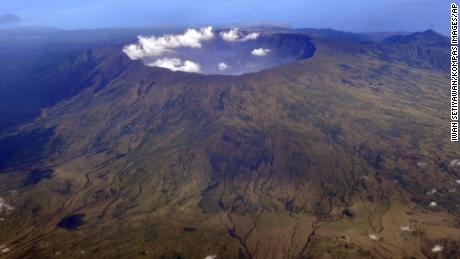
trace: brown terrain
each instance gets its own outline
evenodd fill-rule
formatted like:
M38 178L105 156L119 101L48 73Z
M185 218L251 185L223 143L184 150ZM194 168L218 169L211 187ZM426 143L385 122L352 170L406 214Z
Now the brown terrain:
M316 53L310 58L256 73L237 76L191 74L144 66L141 61L131 61L116 47L93 49L60 66L57 71L70 75L83 66L88 69L68 82L85 86L72 96L42 110L39 117L0 136L0 217L0 247L5 258L326 258L460 258L460 149L457 143L450 142L448 113L449 101L449 50L443 47L448 39L431 31L389 39L380 43L342 41L314 38Z

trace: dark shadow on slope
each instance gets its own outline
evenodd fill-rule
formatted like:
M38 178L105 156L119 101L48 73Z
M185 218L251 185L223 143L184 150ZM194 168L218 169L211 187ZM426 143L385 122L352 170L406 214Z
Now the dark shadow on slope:
M53 138L54 134L54 128L40 128L27 132L23 132L13 135L1 138L0 139L0 170L4 170L13 167L27 164L41 159L57 150L60 145L59 139Z
M34 169L28 174L26 179L23 182L24 186L28 186L37 184L43 180L46 179L51 179L53 176L54 171L51 169Z

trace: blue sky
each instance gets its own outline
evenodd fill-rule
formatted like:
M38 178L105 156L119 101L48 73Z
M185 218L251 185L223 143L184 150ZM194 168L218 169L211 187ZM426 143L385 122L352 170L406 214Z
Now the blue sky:
M221 25L233 25L251 23L272 23L289 25L295 27L330 28L348 31L419 31L427 29L432 29L447 34L449 30L449 0L284 0L280 1L254 0L139 0L0 0L0 15L11 14L18 15L21 19L20 25L43 25L71 29L113 27L127 27L169 25L180 26Z

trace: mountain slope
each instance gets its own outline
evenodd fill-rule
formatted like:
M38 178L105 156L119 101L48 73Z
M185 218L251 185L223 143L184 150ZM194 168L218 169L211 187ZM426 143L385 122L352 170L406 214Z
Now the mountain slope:
M78 77L84 77L92 64L82 56L77 54L89 49L107 46L117 46L123 44L141 34L154 34L178 31L178 28L147 28L115 29L80 30L64 31L53 28L41 27L19 27L17 28L0 28L0 130L1 134L32 120L40 114L40 109L54 105L59 101L70 97L76 94L83 83L79 81Z
M448 38L432 30L428 30L423 32L419 32L407 35L401 35L391 36L381 41L385 44L398 48L398 59L403 62L404 60L413 62L409 65L413 66L434 67L447 73L450 69L449 53L450 49L450 43Z
M448 74L437 68L438 64L417 55L402 60L394 58L400 51L398 46L362 42L322 40L317 39L315 54L312 58L261 72L239 76L209 76L176 72L143 66L141 62L132 62L116 48L99 49L88 53L88 60L98 60L97 64L87 72L87 84L79 94L43 111L37 120L0 139L0 153L17 158L13 164L3 163L0 179L1 197L15 208L0 225L3 235L0 242L11 248L8 257L19 258L32 254L45 258L61 254L66 257L96 257L202 258L214 254L221 258L302 258L321 257L344 258L435 257L431 249L436 243L445 247L440 255L446 257L458 254L460 235L457 182L460 177L460 169L453 160L460 158L459 147L449 141L445 107L448 96ZM22 154L26 146L39 147L31 154ZM12 143L26 143L11 151ZM41 142L30 144L24 136Z

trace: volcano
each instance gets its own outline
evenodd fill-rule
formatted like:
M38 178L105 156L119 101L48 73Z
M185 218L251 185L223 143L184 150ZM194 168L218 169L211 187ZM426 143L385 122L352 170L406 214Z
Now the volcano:
M443 64L450 61L443 45L449 39L432 31L395 37L380 41L362 40L364 35L319 33L311 34L311 30L290 30L238 31L236 35L228 29L216 32L206 40L168 45L154 51L134 40L84 51L59 65L39 72L49 83L54 79L53 88L62 90L53 103L42 108L38 116L0 134L0 232L0 245L8 258L76 258L80 257L101 258L459 258L460 236L460 148L450 140L446 120L446 105L449 99L449 72ZM151 64L163 59L180 59L172 68L184 66L187 60L200 65L200 73L177 71ZM127 45L137 53L126 52Z

